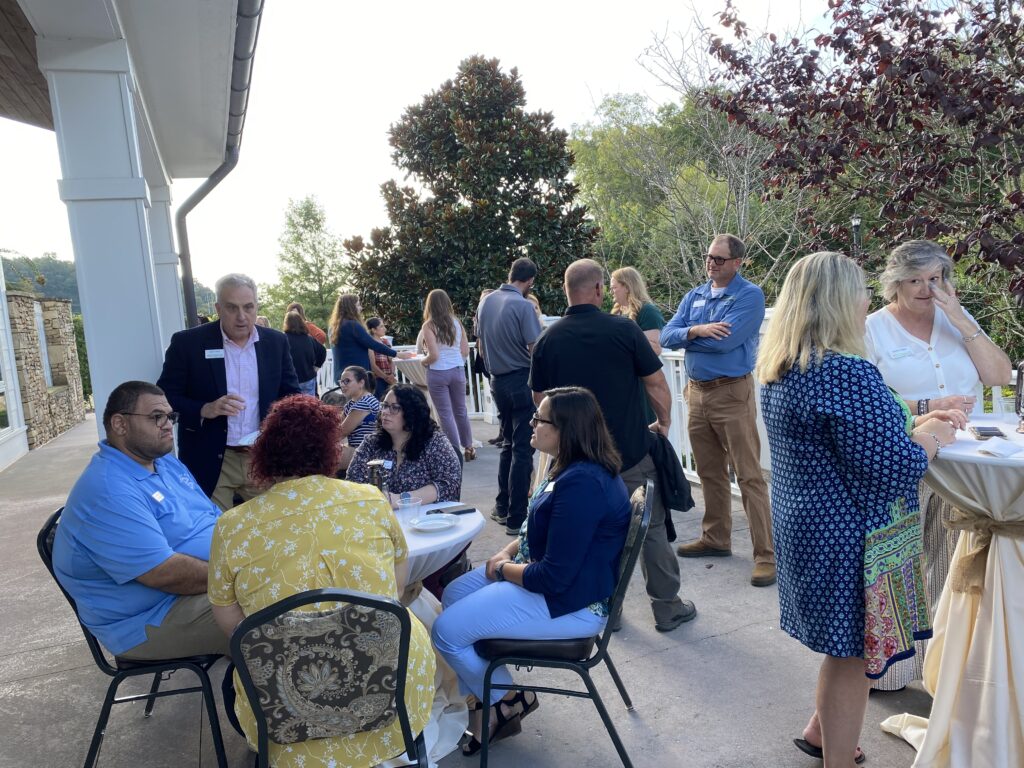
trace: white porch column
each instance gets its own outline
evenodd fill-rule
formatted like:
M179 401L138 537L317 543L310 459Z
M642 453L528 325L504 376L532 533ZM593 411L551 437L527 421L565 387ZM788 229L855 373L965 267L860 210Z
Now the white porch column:
M169 345L171 335L184 328L184 316L185 312L180 275L178 270L179 256L174 247L173 230L173 221L171 213L171 195L169 186L150 187L151 207L149 211L157 301L162 335L161 341L164 348Z
M117 384L130 379L155 381L161 369L164 346L157 300L149 221L146 208L150 205L140 156L131 64L126 41L64 40L37 38L38 61L48 83L63 177L59 182L60 195L68 210L93 388L97 413L101 414L109 394Z

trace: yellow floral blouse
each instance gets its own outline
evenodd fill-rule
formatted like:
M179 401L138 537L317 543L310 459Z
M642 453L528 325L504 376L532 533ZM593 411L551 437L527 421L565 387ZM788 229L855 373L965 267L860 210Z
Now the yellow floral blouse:
M317 475L278 483L265 493L220 516L213 538L210 557L209 598L213 605L229 606L237 602L247 616L283 598L309 589L335 587L398 598L394 564L406 560L406 542L398 520L378 489ZM405 752L398 719L386 728L341 738L316 739L292 744L269 743L271 765L282 768L371 766ZM429 719L434 691L435 659L427 630L410 611L412 626L406 693L406 702L413 732L420 732ZM236 711L251 748L256 750L256 723L239 679L235 675Z

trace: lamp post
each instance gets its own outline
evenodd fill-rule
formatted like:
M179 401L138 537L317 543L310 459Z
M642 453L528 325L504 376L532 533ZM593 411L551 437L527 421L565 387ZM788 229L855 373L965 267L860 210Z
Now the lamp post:
M861 217L855 213L850 220L852 231L852 247L854 259L859 261L860 253L860 235Z

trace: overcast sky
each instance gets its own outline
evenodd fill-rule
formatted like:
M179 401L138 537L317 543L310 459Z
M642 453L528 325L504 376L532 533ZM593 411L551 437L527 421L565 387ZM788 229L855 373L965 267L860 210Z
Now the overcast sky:
M527 94L528 108L552 111L561 128L590 121L601 98L618 92L642 92L659 102L673 98L636 60L657 35L673 35L690 27L691 10L678 0L640 0L606 8L591 3L526 0L512 5L472 2L359 4L333 1L291 0L266 4L256 56L254 79L238 168L188 217L195 277L209 286L225 272L243 270L262 282L275 281L277 243L288 199L316 195L327 210L330 229L345 238L387 224L378 186L389 178L402 178L391 163L386 131L405 109L454 75L460 60L475 53L498 58L505 70L517 67ZM58 198L56 180L61 177L54 133L0 118L0 246L35 258L50 250L65 260L73 257L65 207ZM799 3L777 3L771 10L771 28L781 31L798 23L802 9ZM736 0L755 26L762 26L769 14L765 1ZM200 182L177 179L172 188L175 204L182 203ZM709 22L718 5L708 3L701 10ZM821 8L820 0L805 0L803 8Z

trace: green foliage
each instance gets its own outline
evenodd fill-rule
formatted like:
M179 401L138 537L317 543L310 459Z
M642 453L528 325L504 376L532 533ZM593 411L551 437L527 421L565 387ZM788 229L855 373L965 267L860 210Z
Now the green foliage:
M197 309L198 314L204 315L212 317L216 312L215 308L216 298L215 292L210 288L193 279L194 290Z
M455 77L408 108L389 133L395 164L415 179L416 188L389 181L381 186L390 225L372 231L368 243L357 235L343 243L352 265L352 283L362 300L365 312L385 316L398 336L411 342L420 326L424 296L433 288L446 289L461 317L472 316L481 290L504 282L512 261L524 255L536 261L540 271L535 292L547 313L560 312L566 303L560 285L567 264L589 254L595 234L584 207L574 204L577 188L569 179L573 160L567 148L565 132L554 128L551 113L525 111L525 92L515 68L504 74L497 60L475 56L461 62Z
M347 284L347 268L342 257L342 249L336 236L328 229L326 213L314 195L299 200L289 200L285 213L285 225L279 240L278 269L278 283L260 288L260 312L269 318L273 327L280 328L287 305L296 300L303 305L307 319L324 329L335 301Z
M83 315L75 313L73 317L74 332L84 399L88 404L92 395L92 388L88 357L84 333Z
M58 259L54 253L46 253L41 258L31 259L20 254L2 258L4 277L7 289L32 293L48 298L56 298L71 299L73 313L81 312L74 262ZM15 253L1 248L0 252Z

